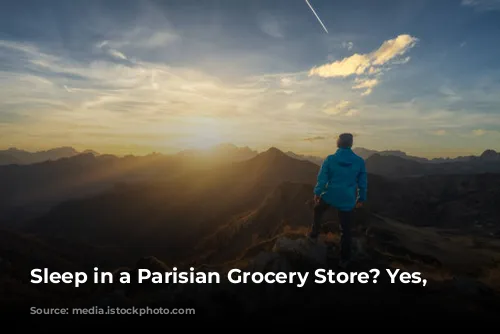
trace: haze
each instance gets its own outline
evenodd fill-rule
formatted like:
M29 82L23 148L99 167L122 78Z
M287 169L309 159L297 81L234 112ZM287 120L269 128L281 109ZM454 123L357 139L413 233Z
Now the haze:
M65 146L117 154L170 153L189 148L204 148L225 142L261 150L274 146L284 151L324 156L333 150L337 133L347 131L355 133L356 146L378 150L399 149L423 157L450 157L481 153L487 148L499 150L500 134L500 43L500 3L493 0L457 1L310 1L330 33L325 32L304 0L261 1L19 1L3 4L0 16L0 148L16 147L33 151Z

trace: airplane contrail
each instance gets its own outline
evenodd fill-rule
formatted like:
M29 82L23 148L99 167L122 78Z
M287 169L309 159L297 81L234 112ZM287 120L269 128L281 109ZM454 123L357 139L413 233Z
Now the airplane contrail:
M311 5L308 0L305 0L305 1L312 11L313 13L316 17L323 28L326 32L327 34L328 32L328 30L327 29L317 14L314 9Z

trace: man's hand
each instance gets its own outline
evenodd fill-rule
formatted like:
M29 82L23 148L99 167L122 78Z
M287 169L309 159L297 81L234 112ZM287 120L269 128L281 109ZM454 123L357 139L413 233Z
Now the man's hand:
M317 195L314 195L314 203L317 204L320 202L321 197Z
M356 204L356 208L362 208L363 206L363 202L357 202Z

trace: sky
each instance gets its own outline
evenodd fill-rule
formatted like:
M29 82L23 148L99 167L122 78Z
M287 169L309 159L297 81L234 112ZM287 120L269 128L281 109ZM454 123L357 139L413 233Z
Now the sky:
M0 148L14 147L33 151L65 146L116 154L170 153L189 148L204 148L227 142L260 150L274 146L286 151L324 156L334 151L337 134L348 132L355 134L355 146L378 150L398 149L414 155L430 157L479 154L486 149L500 149L500 0L349 0L309 0L324 27L304 0L224 0L114 1L6 0L0 12Z

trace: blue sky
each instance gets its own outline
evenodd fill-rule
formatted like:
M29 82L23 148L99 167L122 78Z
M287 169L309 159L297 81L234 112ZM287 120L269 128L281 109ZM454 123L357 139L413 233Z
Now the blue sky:
M500 150L500 0L439 0L361 1L309 0L327 29L327 33L303 0L97 1L18 0L5 2L0 13L0 142L2 147L16 147L34 150L66 145L119 154L143 154L154 151L171 152L190 147L205 147L222 142L231 142L261 150L273 146L301 153L324 155L334 150L335 136L346 131L356 134L355 145L375 149L402 149L412 154L431 157L478 154L487 148Z

